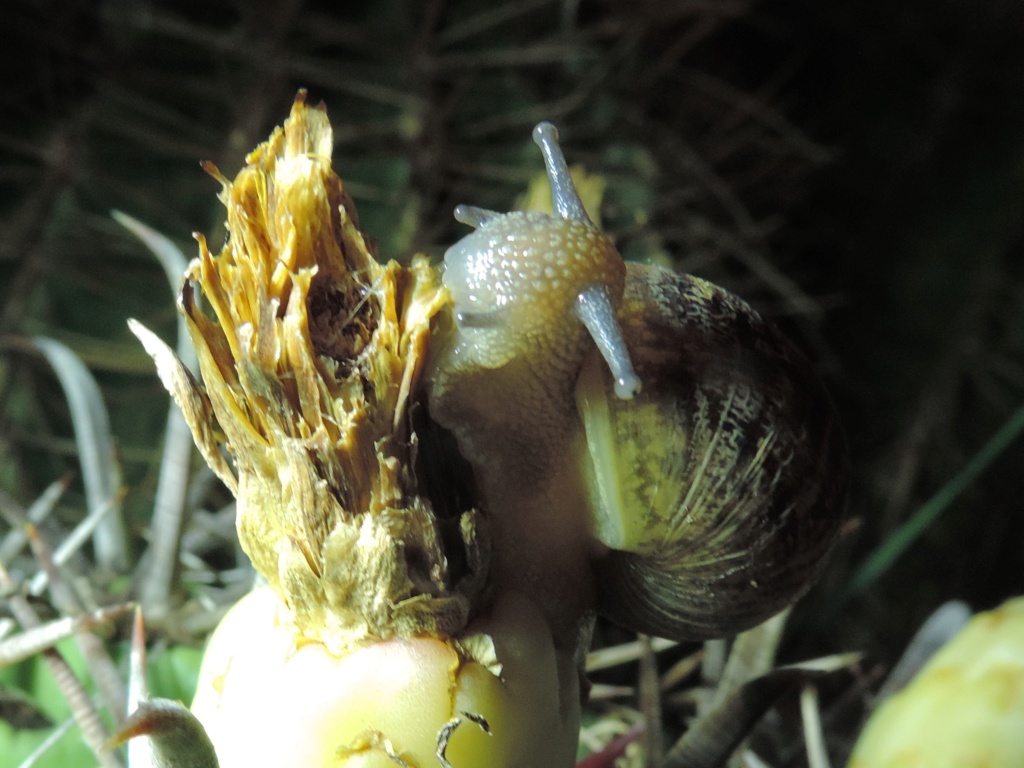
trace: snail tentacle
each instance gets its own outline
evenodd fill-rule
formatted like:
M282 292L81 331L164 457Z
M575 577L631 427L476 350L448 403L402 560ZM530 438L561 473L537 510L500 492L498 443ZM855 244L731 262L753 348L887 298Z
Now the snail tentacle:
M607 287L603 285L593 285L581 292L577 298L576 313L587 328L593 338L598 349L608 365L615 380L615 393L620 399L629 400L641 390L641 382L634 370L624 338L615 317L615 310Z
M558 131L551 122L541 122L534 128L533 139L540 149L544 158L552 194L553 207L562 219L592 223L585 209L571 177L567 164L558 142Z
M456 221L473 227L478 228L486 223L503 215L501 213L480 207L464 204L460 204L455 207L453 214Z

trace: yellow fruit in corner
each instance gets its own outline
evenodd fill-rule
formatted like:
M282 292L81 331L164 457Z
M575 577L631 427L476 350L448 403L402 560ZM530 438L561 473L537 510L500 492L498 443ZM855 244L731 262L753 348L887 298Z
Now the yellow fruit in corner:
M1021 768L1024 764L1024 597L1018 597L991 611L976 615L967 626L936 654L906 688L889 699L872 715L852 754L848 768Z

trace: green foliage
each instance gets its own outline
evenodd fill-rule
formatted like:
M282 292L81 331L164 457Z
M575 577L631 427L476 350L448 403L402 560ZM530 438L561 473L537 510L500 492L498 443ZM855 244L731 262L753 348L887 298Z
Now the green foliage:
M149 679L152 697L165 698L189 703L194 697L202 655L202 649L188 646L179 645L163 649L154 655L149 664Z
M14 768L73 716L43 657L35 657L20 664L0 668L0 690L17 697L55 725L43 728L22 728L0 719L0 768ZM153 651L149 664L149 683L151 696L190 702L194 694L202 654L201 649L180 645ZM83 742L76 726L72 726L35 765L39 768L64 768L94 764L95 759ZM88 680L85 664L75 640L71 638L60 642L56 648L80 680ZM127 648L122 646L120 655L123 663L127 657Z
M0 720L0 768L14 768L41 746L50 735L51 729L26 730L16 728L6 721ZM73 729L59 738L34 765L38 768L66 768L70 766L84 766L92 764L94 757Z

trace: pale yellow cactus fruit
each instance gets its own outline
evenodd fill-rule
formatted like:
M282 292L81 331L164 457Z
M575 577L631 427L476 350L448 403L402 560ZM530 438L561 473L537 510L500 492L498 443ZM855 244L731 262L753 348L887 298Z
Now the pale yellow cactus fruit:
M469 660L458 645L434 637L394 638L369 644L350 654L334 655L317 642L297 647L289 625L280 623L280 602L266 587L247 596L222 620L207 649L192 709L216 746L221 767L393 768L569 768L574 760L579 724L577 676L571 659L555 651L543 619L531 601L514 592L503 595L487 616L471 624L466 642L479 638L493 639L493 660L500 659L500 674L480 661Z
M989 612L981 613L936 654L906 688L889 699L873 714L858 741L847 768L1021 768L1024 764L1024 597L1018 597Z
M420 376L428 357L433 319L452 310L438 273L423 257L408 266L378 264L357 224L354 207L331 164L332 134L325 110L308 107L301 93L286 123L253 152L233 182L208 168L222 183L230 239L216 256L200 236L200 257L190 264L179 302L200 360L204 389L162 341L135 322L131 326L155 360L162 380L181 407L203 456L237 497L239 541L269 585L248 596L225 616L208 645L192 710L210 736L222 768L401 766L566 768L572 764L578 735L580 702L577 648L556 648L551 630L532 599L488 580L489 551L486 521L472 509L439 509L420 485L417 457L421 436L412 421L422 410Z

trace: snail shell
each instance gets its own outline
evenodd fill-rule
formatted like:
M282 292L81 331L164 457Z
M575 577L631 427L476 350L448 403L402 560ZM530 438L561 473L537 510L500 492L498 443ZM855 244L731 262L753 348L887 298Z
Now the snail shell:
M846 449L828 396L804 356L742 300L706 281L661 269L630 265L619 317L643 390L629 403L616 397L597 359L588 360L578 381L577 400L586 436L595 535L610 550L596 561L598 611L617 622L641 632L683 640L731 635L763 621L797 599L812 585L838 533L846 490Z
M495 524L496 577L538 595L551 620L595 609L628 628L666 637L691 640L728 635L759 623L799 597L813 581L838 533L846 485L846 454L831 402L807 360L776 330L740 299L705 281L656 268L624 263L611 242L589 219L576 192L551 125L542 122L533 134L545 157L556 214L492 212L460 205L455 217L478 228L446 253L443 279L453 298L453 327L439 329L443 339L430 378L429 405L432 418L453 433L463 456L473 465L485 507Z

